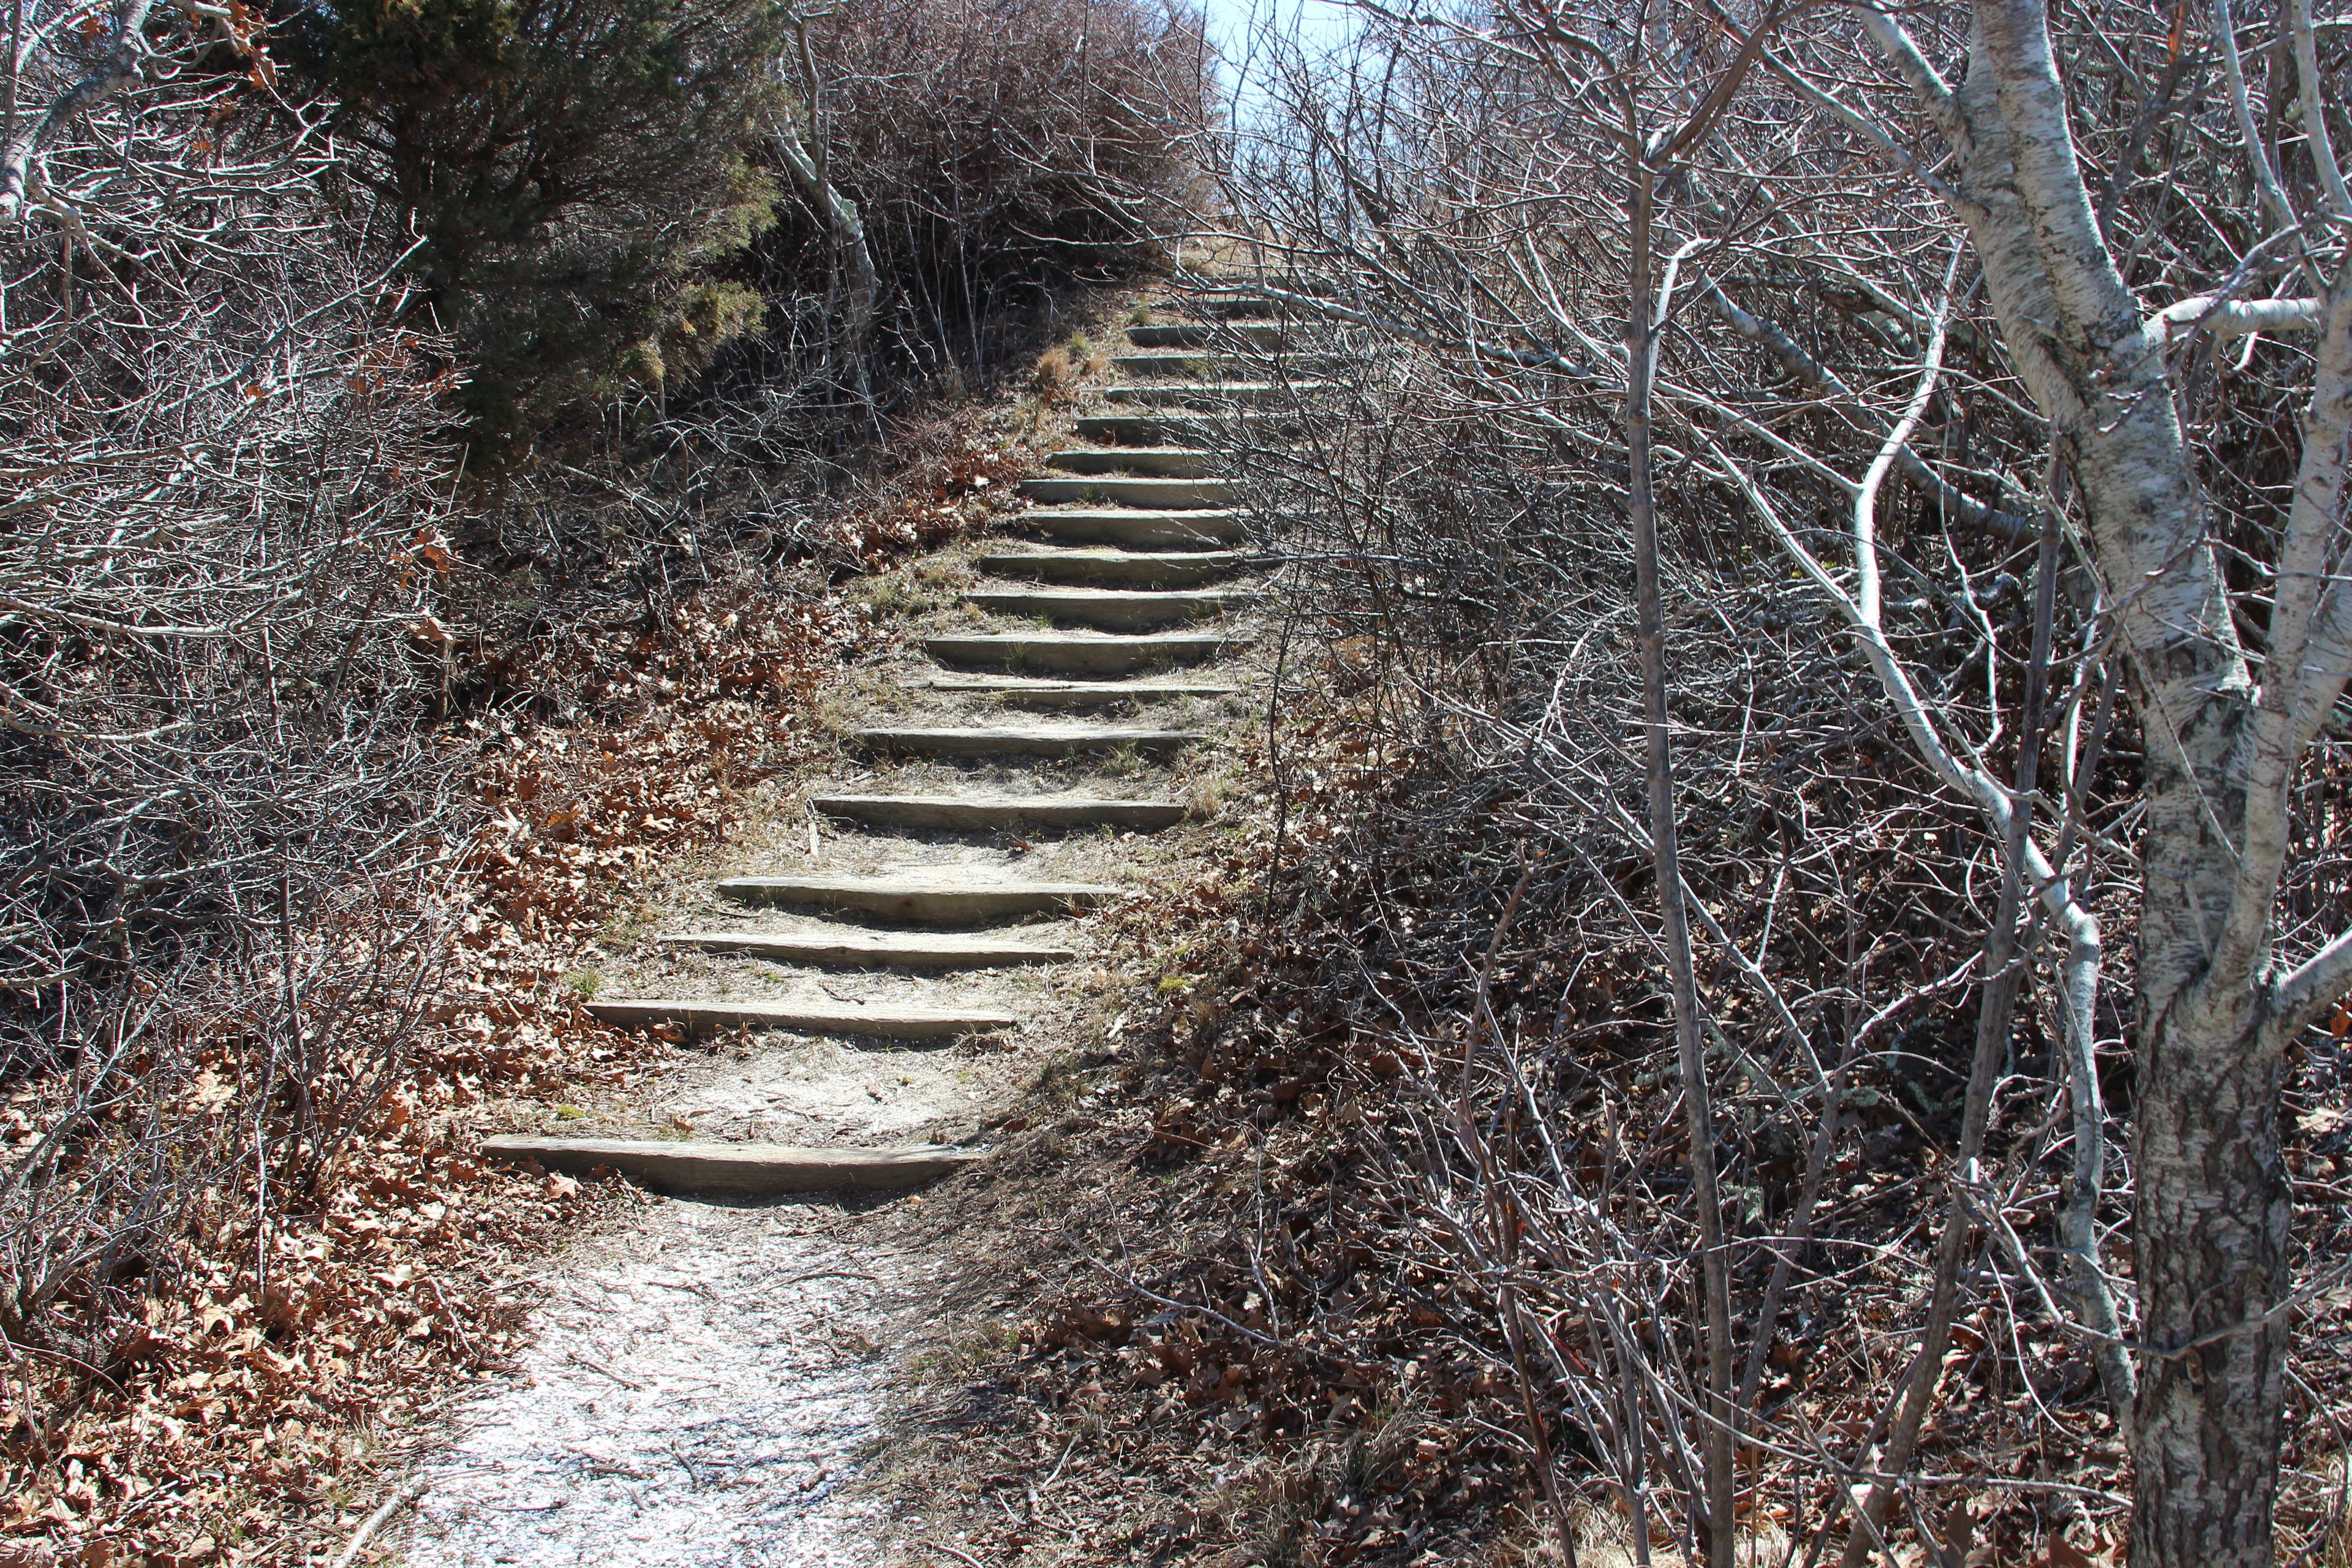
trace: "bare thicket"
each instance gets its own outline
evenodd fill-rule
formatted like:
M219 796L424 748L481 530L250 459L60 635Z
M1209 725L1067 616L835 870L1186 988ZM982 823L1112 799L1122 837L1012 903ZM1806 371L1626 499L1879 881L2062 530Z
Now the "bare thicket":
M1352 38L1326 55L1262 37L1223 173L1257 289L1339 367L1300 442L1245 451L1298 558L1294 632L1364 714L1398 785L1305 856L1293 916L1348 918L1324 978L1349 1016L1424 1049L1423 1198L1530 1398L1522 1441L1570 1510L1555 1419L1575 1434L1585 1489L1717 1563L1778 1532L1809 1560L1915 1549L1957 1563L1979 1525L2042 1532L2118 1508L2115 1460L2129 1443L2134 1563L2270 1563L2279 1469L2329 1461L2333 1375L2290 1353L2305 1304L2341 1265L2329 1211L2295 1254L2281 1107L2342 1094L2329 1019L2352 973L2351 914L2326 838L2342 808L2344 447L2352 399L2352 285L2339 154L2347 36L2293 2L2258 16L1989 3L1906 16L1830 7L1512 5L1407 16L1364 4ZM1992 1476L2018 1440L2060 1457L2026 1479ZM2294 1530L2330 1528L2306 1492Z
M0 1177L0 1322L16 1381L65 1364L103 1369L143 1331L141 1298L167 1288L209 1229L258 1226L247 1268L257 1300L268 1288L275 1215L309 1202L399 1064L432 983L440 942L432 891L450 836L447 758L420 734L442 668L434 609L446 466L411 340L384 327L396 303L400 237L355 226L329 199L334 153L315 125L278 102L244 11L28 1L16 8L0 269L0 409L9 552L0 595L7 831L0 848L0 1030L10 1084L10 1156Z
M881 308L895 316L899 352L980 374L1002 353L998 344L1052 289L1077 278L1111 279L1160 259L1160 200L1180 192L1191 166L1185 132L1199 121L1213 89L1200 18L1180 7L1098 0L1022 0L1011 5L882 3L839 12L817 31L816 68L834 83L824 110L833 179L861 196L871 246L896 289Z

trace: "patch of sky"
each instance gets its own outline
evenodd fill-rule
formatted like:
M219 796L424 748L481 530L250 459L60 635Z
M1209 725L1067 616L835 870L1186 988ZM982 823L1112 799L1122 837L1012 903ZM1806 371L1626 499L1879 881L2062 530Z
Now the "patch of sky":
M1300 52L1311 58L1343 45L1362 21L1361 13L1346 0L1200 0L1209 36L1222 61L1221 73L1237 127L1247 127L1255 110L1266 104L1271 72Z

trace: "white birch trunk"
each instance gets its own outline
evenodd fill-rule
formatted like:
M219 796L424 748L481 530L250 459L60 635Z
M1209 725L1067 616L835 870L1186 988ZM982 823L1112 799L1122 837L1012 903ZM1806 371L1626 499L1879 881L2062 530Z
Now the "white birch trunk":
M2093 553L2117 614L2146 756L2138 958L2136 1256L2143 1342L2134 1431L2137 1479L2132 1561L2147 1568L2269 1568L2283 1407L2290 1196L2279 1148L2278 1094L2287 1034L2264 1024L2280 1011L2266 944L2284 857L2285 789L2296 752L2296 670L2273 670L2274 690L2259 693L2235 634L2159 348L2168 324L2146 317L2103 243L2074 147L2042 0L1977 0L1974 49L1966 86L1948 93L1919 60L1896 57L1960 145L1960 201L2008 345L2083 489ZM2343 394L2327 392L2334 342L2326 344L2305 463L2341 476ZM2273 621L2273 642L2294 631L2291 609ZM2331 309L2322 331L2339 338L2343 325ZM2333 516L2335 489L2315 500Z

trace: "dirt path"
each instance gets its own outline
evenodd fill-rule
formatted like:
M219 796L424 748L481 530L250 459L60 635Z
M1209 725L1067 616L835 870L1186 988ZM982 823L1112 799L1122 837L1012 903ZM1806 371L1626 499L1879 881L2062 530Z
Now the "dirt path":
M1219 732L1250 716L1253 558L1216 456L1221 426L1258 399L1276 326L1247 321L1239 302L1208 299L1138 312L1075 423L1078 446L1051 458L1013 531L917 564L923 623L905 658L870 672L849 720L863 763L813 792L806 816L773 822L635 959L615 965L592 1007L612 1021L704 1034L753 1028L756 1046L694 1056L649 1096L485 1147L561 1172L617 1167L671 1198L551 1265L520 1373L462 1409L405 1537L411 1564L847 1564L878 1561L887 1529L848 1492L888 1395L894 1353L943 1329L923 1319L926 1284L946 1258L873 1239L874 1205L988 1152L982 1131L1055 1057L1101 977L1087 916L1176 863L1214 807Z
M831 1207L803 1203L765 1205L677 1201L660 1205L627 1234L580 1247L551 1279L517 1378L467 1410L457 1443L427 1468L408 1560L413 1564L855 1563L868 1561L862 1512L838 1497L877 1412L890 1326L921 1283L909 1258L861 1247Z

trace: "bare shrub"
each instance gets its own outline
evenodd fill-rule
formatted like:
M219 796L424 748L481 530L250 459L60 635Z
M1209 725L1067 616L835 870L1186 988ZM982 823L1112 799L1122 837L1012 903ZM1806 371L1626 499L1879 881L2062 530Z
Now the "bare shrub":
M1214 89L1199 16L1157 0L1013 0L1013 4L877 0L839 9L811 26L813 54L823 87L817 122L832 181L856 202L884 290L878 353L973 377L991 374L1027 340L1033 311L1074 279L1106 281L1161 263L1161 204L1186 192L1193 136ZM822 226L784 227L764 243L762 275L771 295L785 291L812 301L829 295L810 282L828 276Z
M2184 46L2179 17L1990 4L1922 12L1916 39L1876 11L1360 10L1361 30L1328 59L1267 44L1256 119L1230 152L1231 252L1266 259L1241 286L1360 368L1299 404L1305 441L1244 448L1294 558L1293 712L1360 731L1335 806L1320 806L1328 742L1287 766L1266 930L1314 973L1318 1009L1421 1071L1408 1168L1425 1218L1399 1245L1444 1254L1529 1402L1517 1425L1538 1481L1659 1507L1688 1553L1730 1562L1735 1510L1785 1494L1783 1526L1855 1563L1884 1545L1966 1554L1960 1540L2113 1542L2126 1436L2138 1444L2134 1560L2270 1562L2274 1447L2295 1467L2325 1457L2308 1424L2342 1396L2286 1380L2288 1304L2332 1278L2334 1257L2288 1251L2281 1110L2341 1099L2341 1052L2320 1023L2344 985L2351 911L2313 829L2340 810L2347 276L2325 103L2345 68L2340 37L2283 6L2261 51ZM2021 1431L2064 1448L2069 1480L1985 1481ZM1635 594L1654 515L1664 619L1647 627ZM1696 974L1675 985L1677 837ZM1232 1043L1241 1060L1297 1051L1277 1027ZM2248 102L2269 104L2304 140L2274 147ZM1564 1428L1588 1462L1561 1480L1549 1464ZM1640 695L1664 664L1663 716ZM2337 1203L2307 1186L2331 1238ZM1731 1475L1727 1427L1755 1470Z
M432 893L461 820L450 813L450 752L423 737L441 662L434 599L449 561L437 531L446 471L415 338L386 324L399 302L391 236L352 226L330 198L334 157L315 122L271 100L268 62L246 24L124 5L31 6L27 57L13 85L22 197L0 249L0 300L9 328L0 384L10 537L0 669L7 829L0 852L0 1027L13 1093L11 1151L0 1184L1 1331L11 1343L100 1369L144 1329L138 1302L169 1285L224 1202L250 1203L262 1224L249 1268L256 1299L268 1287L272 1215L315 1201L414 1038L446 935Z

